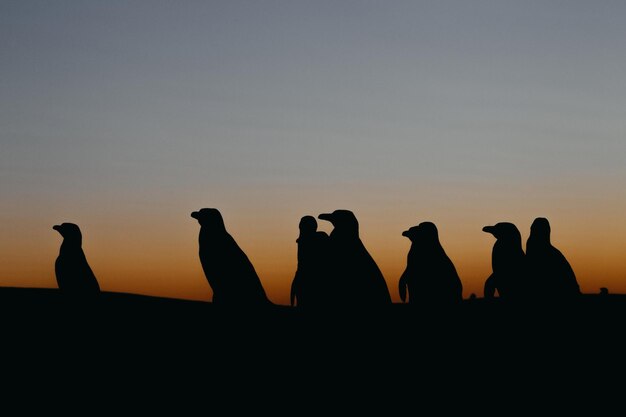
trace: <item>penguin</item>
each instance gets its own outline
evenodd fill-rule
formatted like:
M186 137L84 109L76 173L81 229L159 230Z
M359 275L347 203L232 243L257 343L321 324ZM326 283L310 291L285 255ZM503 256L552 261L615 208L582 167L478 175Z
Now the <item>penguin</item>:
M537 285L538 295L542 298L548 298L554 300L575 297L580 295L580 289L574 272L570 264L560 250L552 245L550 239L551 228L548 219L543 217L539 217L533 220L530 230L530 234L526 244L526 257L529 275Z
M328 234L317 230L318 225L316 219L312 216L308 215L301 218L299 225L299 236L296 242L298 246L297 253L298 266L292 284L290 298L291 306L295 305L306 308L319 306L324 304L326 296L327 287L325 278L327 274L325 263L327 259L328 239Z
M528 295L527 285L524 281L525 277L525 254L522 248L521 239L521 235L518 229L514 224L507 222L501 222L491 226L485 226L482 230L493 235L496 239L492 251L492 273L485 283L484 290L484 294L485 298L494 298L496 290L502 299L520 299Z
M265 291L254 267L247 256L234 239L227 231L220 211L215 208L203 208L191 213L191 217L197 220L200 225L199 240L199 257L206 278L213 291L212 302L216 305L250 307L263 306L272 304L267 297Z
M411 246L407 258L407 266L399 281L399 290L402 301L406 303L407 289L409 297L409 304L415 305L419 304L436 306L451 305L461 302L463 289L461 280L453 263L446 253L440 242L436 225L431 222L423 222L401 233L411 241Z
M391 299L385 279L381 271L359 237L359 225L356 216L349 210L340 209L332 212L318 215L319 219L331 222L334 227L329 236L329 264L333 266L330 276L334 281L333 287L335 288L334 296L329 299L329 304L351 306L364 306L373 307L391 305Z
M87 260L82 247L82 234L78 225L66 222L59 225L54 225L52 230L56 230L63 238L58 257L55 262L55 274L59 290L66 294L74 296L88 296L100 293L100 286Z

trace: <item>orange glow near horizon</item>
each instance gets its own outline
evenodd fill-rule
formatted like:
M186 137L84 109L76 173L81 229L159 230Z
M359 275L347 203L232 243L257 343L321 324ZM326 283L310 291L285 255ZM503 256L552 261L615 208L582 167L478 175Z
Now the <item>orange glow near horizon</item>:
M103 290L207 301L211 300L211 291L202 271L197 252L198 223L183 213L169 224L152 227L158 222L145 218L119 227L120 222L106 217L91 218L81 225L84 237L83 248ZM296 267L296 248L297 226L300 215L293 215L289 223L275 213L258 211L251 217L242 212L223 212L227 228L254 264L269 297L274 303L288 305L290 287ZM626 267L624 263L621 237L626 231L621 223L605 230L581 221L565 230L565 222L553 218L552 243L564 253L574 268L582 291L586 293L597 293L601 287L607 287L611 293L626 293ZM5 286L32 287L55 287L54 264L62 238L48 225L34 221L28 233L16 234L10 243L3 241L2 250L6 257L1 269L0 284ZM422 221L434 219L439 228L441 242L455 265L463 283L465 298L473 293L482 298L482 284L491 271L490 257L494 238L480 230L483 225L497 222L485 222L481 215L465 223L469 218L455 218L450 213L440 212L439 216L425 217ZM400 232L417 223L414 215L397 208L397 215L381 216L382 207L374 207L359 214L361 238L383 272L394 302L400 302L396 283L405 267L410 243ZM509 219L517 224L522 233L524 247L532 217L513 216ZM330 231L330 225L319 220L319 230Z

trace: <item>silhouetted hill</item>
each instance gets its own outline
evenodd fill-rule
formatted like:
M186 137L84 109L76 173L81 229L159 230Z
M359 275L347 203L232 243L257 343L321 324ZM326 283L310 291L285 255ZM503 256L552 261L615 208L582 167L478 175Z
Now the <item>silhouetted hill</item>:
M71 299L55 289L15 288L0 288L0 309L3 319L5 333L27 333L31 336L53 332L59 344L87 335L102 338L108 343L122 342L122 338L138 343L149 343L153 339L164 339L152 349L159 349L167 344L178 346L186 340L193 340L196 345L210 347L248 337L256 337L263 341L255 344L254 349L280 349L281 343L297 348L298 342L349 343L362 339L374 341L376 345L397 348L426 345L425 340L435 335L468 346L489 347L489 343L507 337L527 337L529 341L541 337L545 340L559 341L558 336L574 338L594 336L599 341L606 340L621 327L626 314L626 294L582 295L579 301L565 304L533 303L505 304L498 299L466 299L456 308L437 309L432 307L422 308L405 304L392 304L388 309L364 310L335 310L308 312L289 306L275 305L247 310L215 307L212 303L123 293L104 292L97 298L81 301Z
M218 308L210 303L119 293L104 292L94 302L73 302L54 289L1 288L0 309L2 320L2 350L6 363L3 378L31 386L36 379L39 392L66 392L68 383L95 401L123 401L119 398L101 398L106 389L123 390L131 401L139 402L138 393L154 407L159 396L181 399L195 392L196 404L202 399L210 400L209 410L233 396L240 398L236 403L228 402L231 410L247 410L252 406L265 410L282 404L319 410L369 410L371 404L393 404L403 411L429 411L434 404L443 414L467 408L484 411L499 410L498 403L521 401L525 405L558 403L562 410L569 406L559 397L551 397L550 391L584 387L586 395L610 388L613 378L620 375L619 364L626 344L622 339L622 322L626 314L626 295L583 295L578 303L562 306L529 304L507 305L498 300L466 299L455 309L444 312L395 303L388 310L371 312L346 311L309 314L288 306L272 306L263 310L236 311ZM263 404L247 404L251 397L265 399Z

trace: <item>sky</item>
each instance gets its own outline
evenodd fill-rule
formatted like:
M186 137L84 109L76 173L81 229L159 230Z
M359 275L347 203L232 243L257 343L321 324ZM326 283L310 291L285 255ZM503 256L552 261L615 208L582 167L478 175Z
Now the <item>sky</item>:
M340 209L352 209L359 221L362 240L385 275L393 301L399 301L397 285L410 244L401 232L425 220L436 223L444 249L457 267L466 296L482 296L483 283L491 271L491 250L495 239L481 228L504 220L517 224L525 243L534 217L548 217L552 226L552 242L571 262L582 291L626 293L626 48L625 1L464 1L297 1L5 1L0 4L0 286L55 287L54 264L62 238L51 226L74 221L83 231L83 248L103 290L210 301L212 295L198 259L198 224L189 214L203 207L219 208L229 231L253 263L271 301L289 304L289 290L295 270L299 218ZM331 225L320 220L319 228L330 233Z

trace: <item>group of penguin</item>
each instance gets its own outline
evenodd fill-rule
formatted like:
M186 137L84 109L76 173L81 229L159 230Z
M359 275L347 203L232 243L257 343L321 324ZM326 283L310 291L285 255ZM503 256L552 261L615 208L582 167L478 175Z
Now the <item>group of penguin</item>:
M484 298L493 298L496 291L502 299L519 300L525 299L566 300L578 296L581 292L574 272L570 264L560 250L553 246L550 239L551 229L549 222L546 218L538 217L532 223L529 237L526 243L526 253L522 248L522 241L520 232L514 224L506 222L484 227L483 231L492 234L496 239L492 252L492 273L485 283L484 290Z
M351 307L380 307L393 303L383 274L359 237L359 224L353 212L341 209L319 215L318 219L328 221L334 226L330 234L317 230L318 225L315 217L308 215L301 218L297 243L297 269L291 286L290 305L305 309ZM531 298L570 299L581 293L573 270L565 257L550 241L550 225L546 217L534 219L524 253L520 232L514 224L506 222L484 227L483 231L492 234L496 239L492 252L492 273L485 283L484 298L498 297L504 300L518 300ZM190 214L200 223L199 242L199 257L206 278L213 292L212 304L224 306L261 306L271 304L253 265L226 228L220 211L215 208L203 208ZM407 265L398 282L401 301L414 305L444 306L459 303L462 299L462 284L455 267L440 243L436 225L431 222L423 222L401 233L412 242L407 258ZM82 249L82 235L79 227L73 223L63 223L52 227L64 237L55 264L55 273L59 289L65 293L81 297L100 293L100 287Z

